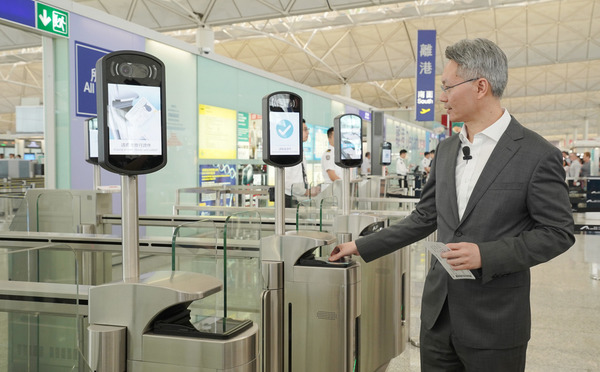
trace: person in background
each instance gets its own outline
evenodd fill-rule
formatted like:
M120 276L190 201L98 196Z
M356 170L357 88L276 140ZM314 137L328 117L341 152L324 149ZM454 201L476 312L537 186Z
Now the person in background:
M568 179L569 178L570 178L569 183L571 186L578 186L579 184L579 180L578 180L581 174L581 166L582 168L581 162L579 158L575 152L570 152L569 157L571 161L569 167Z
M324 184L330 184L337 180L342 178L343 173L342 168L335 164L334 155L334 127L330 127L327 132L328 142L328 148L323 154L321 158L321 162Z
M10 153L12 154L9 154L9 159L14 159L15 158L15 154L14 153Z
M570 164L569 153L566 151L562 151L562 155L564 160L565 160L566 164L568 165Z
M583 164L582 164L580 173L580 177L584 177L586 178L591 176L591 168L590 170L591 162L590 164L591 157L591 153L589 152L584 152L583 157Z
M408 167L406 163L407 151L408 150L403 149L401 151L400 149L399 157L396 164L396 174L398 175L399 179L399 187L404 189L407 185L407 181Z
M296 198L301 197L316 196L319 192L319 187L309 187L309 185L306 170L307 168L306 159L303 152L303 159L301 163L290 167L285 167L285 207L290 208L295 207L298 203ZM302 141L307 142L309 135L309 129L307 126L304 117L302 120Z
M420 200L411 214L399 222L376 233L336 246L329 259L333 261L355 253L369 262L427 237L437 231L439 258L432 258L422 294L420 345L421 370L428 372L462 371L473 372L521 372L525 370L527 345L531 335L530 284L530 268L553 258L569 249L574 243L574 224L560 151L541 136L520 124L500 103L508 78L508 64L506 55L497 45L486 39L466 39L446 48L445 55L448 60L441 77L442 86L439 98L447 111L449 121L465 123L460 133L441 141L431 167L430 178L423 188ZM449 273L472 274L472 279L454 279ZM469 146L471 157L464 157L462 149Z
M366 152L361 167L361 174L366 176L371 174L371 154L370 152Z
M430 169L431 160L430 159L430 152L428 151L427 150L424 154L424 156L421 162L421 170L425 173L429 173Z

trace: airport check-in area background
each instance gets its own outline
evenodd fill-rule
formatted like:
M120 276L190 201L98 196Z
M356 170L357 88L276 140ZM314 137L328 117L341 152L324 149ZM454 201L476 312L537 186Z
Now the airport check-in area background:
M372 106L343 97L329 95L214 55L207 56L166 36L132 26L118 27L73 7L70 14L70 37L43 37L44 66L54 72L44 82L45 137L46 189L25 180L6 183L7 195L4 199L3 260L5 337L0 369L38 371L89 370L88 305L89 287L122 280L121 233L121 191L113 186L121 183L120 177L101 170L99 177L93 166L84 162L84 150L85 90L79 91L77 83L91 83L91 75L80 74L76 67L86 59L115 50L141 50L156 56L165 62L167 73L168 164L162 171L139 177L140 239L140 275L173 270L205 274L223 281L224 288L192 304L192 316L216 315L251 320L259 327L262 322L260 299L265 280L260 261L260 240L275 233L275 208L269 202L265 184L275 184L275 171L263 172L260 147L252 148L253 125L260 127L260 99L268 93L283 90L296 92L303 98L306 118L312 133L308 148L310 182L321 183L319 156L325 149L324 136L334 117L344 113L372 112ZM401 251L378 266L361 265L361 320L366 337L377 337L378 329L396 329L389 340L364 339L361 361L374 370L407 349L418 333L411 332L410 277L425 271L427 256L420 246ZM350 183L351 213L369 215L376 221L391 223L409 213L418 198L418 174L407 189L399 190L397 178L376 176ZM381 114L364 121L366 143L384 139L400 146L419 150L411 152L410 163L419 164L423 150L436 148L437 134L404 119ZM336 185L321 196L285 212L285 229L336 233L336 218L342 214L341 199L334 197ZM213 365L206 370L252 370L252 354L259 360L261 349L256 341L256 355L246 350L239 363L247 366ZM585 244L585 262L590 262L586 278L599 274L592 244ZM593 220L585 219L586 205L575 205L582 212L578 227L594 230ZM21 287L14 282L37 282L57 286ZM324 256L335 243L325 240L318 250ZM357 236L369 223L360 220L352 229ZM251 172L252 187L240 185ZM210 183L217 179L236 180L220 185ZM95 180L101 180L101 189L95 190ZM32 296L30 291L43 291L44 295ZM59 304L43 298L62 298ZM378 124L381 132L372 133ZM323 370L337 370L329 365Z

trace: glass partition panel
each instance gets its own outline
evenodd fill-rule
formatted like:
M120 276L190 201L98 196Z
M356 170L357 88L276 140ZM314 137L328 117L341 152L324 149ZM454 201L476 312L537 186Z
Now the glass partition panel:
M340 212L338 208L338 198L334 196L332 197L325 198L320 201L320 231L333 232L333 222L335 218Z
M201 221L186 223L175 228L172 238L172 245L171 268L174 271L183 271L200 273L222 279L223 277L223 272L217 249L218 228L213 221L207 219ZM194 302L190 308L192 312L192 323L202 319L214 318L222 315L224 291L223 291L198 301Z
M0 303L0 366L0 372L19 371L44 372L81 371L91 372L88 362L87 351L87 307L83 299L87 300L87 287L81 286L80 252L75 252L67 245L46 245L30 248L4 247L0 249L0 292L4 298ZM47 266L58 265L56 260L48 260L53 254L60 256L61 270L55 269L50 270ZM50 271L56 274L49 275Z
M248 211L228 216L221 226L210 220L189 223L176 227L173 236L173 249L172 266L174 270L197 272L219 278L223 283L223 290L213 295L194 302L189 306L191 322L201 332L224 334L230 333L252 324L252 321L258 322L260 318L260 292L262 288L260 277L258 248L261 235L261 220L258 212Z
M2 196L1 201L3 213L1 221L2 225L1 231L30 231L30 219L28 201L21 195L17 196Z
M225 275L223 280L225 291L224 303L225 317L240 320L249 319L260 324L260 297L262 289L262 277L260 267L259 251L261 235L261 215L256 211L248 211L233 214L227 217L223 235L223 268Z
M77 233L77 227L74 221L78 221L80 218L74 218L78 210L75 204L75 200L72 194L68 191L54 190L50 193L42 193L38 195L36 202L36 231L41 232L58 232Z
M320 230L320 201L313 199L306 199L298 204L296 208L296 231L301 230Z
M196 222L188 223L178 226L174 232L172 242L172 269L179 271L197 272L223 280L223 258L219 257L218 242L219 231L215 223L209 219ZM216 331L217 324L225 324L219 321L224 318L225 288L222 291L192 303L188 308L190 312L190 323L201 332L207 332Z

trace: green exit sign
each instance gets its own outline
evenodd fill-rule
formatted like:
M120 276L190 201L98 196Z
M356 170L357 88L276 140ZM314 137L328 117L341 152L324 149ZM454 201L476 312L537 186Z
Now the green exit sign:
M36 28L40 30L67 37L69 36L69 13L38 2L36 9Z

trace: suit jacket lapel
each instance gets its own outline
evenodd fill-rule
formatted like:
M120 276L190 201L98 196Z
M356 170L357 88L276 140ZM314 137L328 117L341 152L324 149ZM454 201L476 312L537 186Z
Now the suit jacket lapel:
M513 117L505 132L501 137L486 164L476 184L470 197L461 222L466 219L477 203L512 157L513 157L520 147L516 141L523 137L522 127Z
M435 190L441 195L448 195L446 196L442 196L442 200L445 204L447 209L451 211L453 219L458 226L459 221L456 188L456 176L455 172L458 154L461 142L458 136L453 136L445 140L449 142L449 147L444 153L436 154L435 160L436 166L440 179L448 180L447 186L449 190Z

